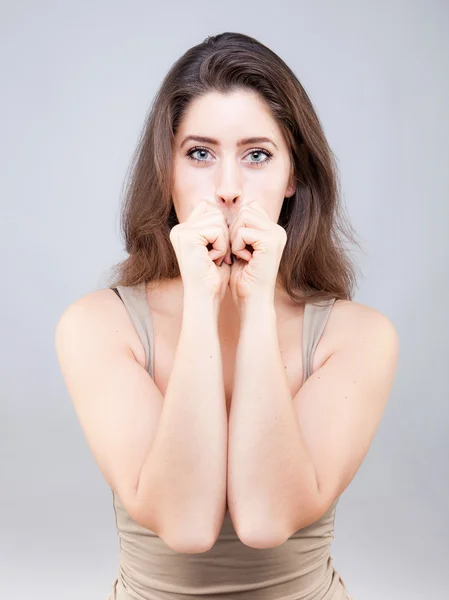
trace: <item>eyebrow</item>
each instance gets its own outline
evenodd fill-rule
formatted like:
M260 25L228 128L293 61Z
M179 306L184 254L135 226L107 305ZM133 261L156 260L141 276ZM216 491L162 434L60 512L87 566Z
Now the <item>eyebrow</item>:
M272 144L279 151L278 147L274 141L267 137L249 137L238 140L237 145L240 146L251 144L255 144L267 142ZM180 146L181 149L187 141L195 141L219 146L220 144L218 140L209 137L196 135L189 135L185 137Z

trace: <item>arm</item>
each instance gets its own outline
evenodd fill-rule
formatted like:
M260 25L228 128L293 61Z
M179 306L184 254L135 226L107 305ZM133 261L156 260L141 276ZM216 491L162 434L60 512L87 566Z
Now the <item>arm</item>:
M216 325L217 319L216 308L199 301L185 305L183 323L171 377L164 399L147 371L137 360L131 348L137 346L137 334L121 301L110 290L100 290L75 301L63 314L58 323L55 334L56 349L64 378L89 446L106 481L119 496L126 510L135 521L158 534L171 548L180 552L201 552L209 548L217 534L224 516L226 496L225 489L227 429L220 350Z
M138 502L149 514L160 513L160 522L167 531L192 543L201 539L206 551L212 546L218 536L224 517L226 502L227 418L224 390L221 353L217 325L218 311L211 301L198 298L184 300L183 322L172 369L164 400L162 413L152 448L143 466L138 485L137 496Z
M391 323L381 313L357 303L340 306L340 317L334 320L333 338L339 340L334 351L321 367L312 374L293 399L289 391L278 343L273 306L252 306L246 314L239 341L235 382L229 425L229 441L228 506L235 526L243 542L258 549L280 545L296 531L320 518L351 481L362 461L374 436L389 394L395 368L398 349L397 335Z
M235 378L229 422L228 459L228 507L235 528L242 542L256 548L272 547L281 543L279 537L292 506L299 502L302 514L310 514L316 504L317 488L315 471L295 418L293 406L278 341L276 314L273 304L264 303L250 305L241 313L242 320L236 358Z

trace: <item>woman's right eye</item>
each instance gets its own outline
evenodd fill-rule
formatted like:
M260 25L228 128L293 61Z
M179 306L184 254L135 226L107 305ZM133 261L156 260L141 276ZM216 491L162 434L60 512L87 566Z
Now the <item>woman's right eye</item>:
M186 155L189 160L193 160L197 163L201 163L206 162L205 157L204 159L204 154L209 154L209 151L204 148L196 147L189 150ZM193 156L195 153L199 153L203 155L202 158L197 158Z

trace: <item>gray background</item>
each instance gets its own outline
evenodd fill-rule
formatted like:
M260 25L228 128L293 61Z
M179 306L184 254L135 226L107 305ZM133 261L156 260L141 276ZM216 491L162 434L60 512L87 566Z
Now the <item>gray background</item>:
M356 600L447 599L449 548L447 441L449 395L447 381L449 247L448 243L449 73L449 6L445 1L241 2L105 2L10 1L1 3L0 34L2 134L1 139L1 248L3 279L1 294L1 516L0 553L1 597L6 599L105 600L117 573L119 548L110 492L90 454L60 373L53 345L54 329L61 312L76 298L106 285L110 266L124 257L119 231L119 206L128 164L153 96L171 64L187 49L211 34L234 30L254 36L277 52L294 70L311 97L340 165L344 203L366 251L355 255L363 273L355 299L382 311L394 322L400 337L400 357L390 400L368 456L338 504L332 553L335 565Z

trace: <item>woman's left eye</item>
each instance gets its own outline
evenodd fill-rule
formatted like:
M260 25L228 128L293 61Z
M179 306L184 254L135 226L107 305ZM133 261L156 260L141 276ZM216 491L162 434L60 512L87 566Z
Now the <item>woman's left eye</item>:
M195 147L188 151L186 155L188 159L195 161L197 163L204 163L208 161L204 158L204 154L209 154L209 151L205 148ZM247 156L256 155L256 157L265 156L266 158L265 160L261 160L249 161L251 165L262 166L270 161L273 157L272 153L266 150L262 149L255 149L250 152ZM202 158L198 158L193 155L198 152L203 154Z
M249 153L248 156L253 155L263 156L263 155L267 158L263 161L257 160L253 163L251 160L252 164L265 164L269 162L272 159L273 155L269 152L267 150L257 149L259 150L254 150Z

